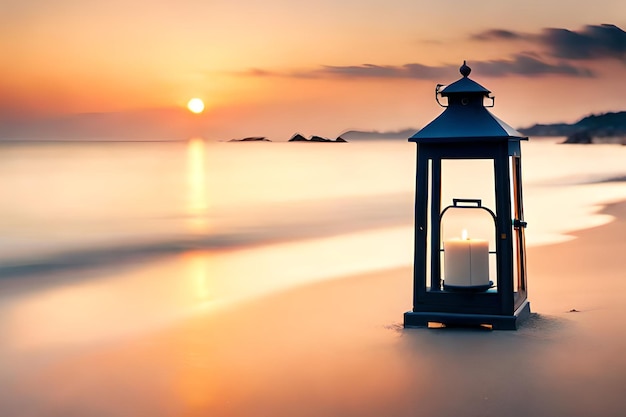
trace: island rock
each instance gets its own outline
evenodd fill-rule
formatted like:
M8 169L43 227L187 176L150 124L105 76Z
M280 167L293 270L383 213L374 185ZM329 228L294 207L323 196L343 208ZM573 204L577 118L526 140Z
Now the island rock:
M589 144L593 143L593 138L587 129L582 131L576 132L568 136L566 140L562 143L569 144Z
M249 137L238 139L232 139L228 141L231 142L254 142L258 141L267 142L271 142L271 140L270 140L265 137L259 137Z
M300 134L295 134L290 140L289 138L289 142L304 142L333 143L346 143L348 142L341 137L339 137L335 140L333 140L319 136L314 135L309 138L311 139L307 139Z
M308 141L305 137L298 133L297 132L290 140L289 138L289 142L304 141Z
M612 113L606 113L598 115L591 115L583 118L573 124L558 123L545 125L537 124L528 128L523 128L517 129L522 133L529 136L565 136L568 138L562 143L573 144L610 143L623 143L626 137L626 111Z

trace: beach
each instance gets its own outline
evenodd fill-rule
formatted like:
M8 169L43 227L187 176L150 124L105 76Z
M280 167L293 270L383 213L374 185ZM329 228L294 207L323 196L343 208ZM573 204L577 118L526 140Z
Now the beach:
M603 212L615 218L611 223L574 233L575 240L528 249L528 280L532 317L517 331L494 331L474 329L402 329L402 313L411 308L412 269L404 267L378 271L300 286L213 312L199 313L155 330L71 349L45 354L34 349L20 357L3 357L2 389L0 407L4 415L124 416L139 415L168 416L329 416L446 416L455 415L478 416L621 416L626 405L622 390L626 382L626 329L622 324L626 317L622 299L626 291L622 256L626 251L626 202L607 206Z

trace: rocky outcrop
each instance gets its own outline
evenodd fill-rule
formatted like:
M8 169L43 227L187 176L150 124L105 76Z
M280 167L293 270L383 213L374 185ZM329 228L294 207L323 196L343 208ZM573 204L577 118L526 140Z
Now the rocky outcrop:
M569 144L589 144L593 143L593 138L588 130L584 130L582 131L576 132L568 136L566 140L562 143Z
M246 138L236 139L232 139L228 141L230 142L271 142L271 140L270 140L265 137L244 137Z
M289 142L295 142L304 141L308 141L305 137L298 133L297 132L290 140L289 138Z
M314 135L309 138L311 139L306 139L306 138L299 134L295 134L290 140L289 138L289 142L310 142L333 143L347 143L347 141L340 137L339 137L335 140L333 140L319 136Z
M600 114L601 115L591 115L584 118L573 124L566 124L562 123L546 125L535 124L533 127L517 129L522 133L529 136L565 136L568 138L562 143L575 144L608 143L623 143L626 133L626 111L621 112Z
M521 133L528 136L543 137L555 137L568 136L576 132L577 128L573 124L558 123L554 124L536 124L530 127L516 129Z
M310 139L311 142L331 142L331 140L329 139L318 136L313 135Z

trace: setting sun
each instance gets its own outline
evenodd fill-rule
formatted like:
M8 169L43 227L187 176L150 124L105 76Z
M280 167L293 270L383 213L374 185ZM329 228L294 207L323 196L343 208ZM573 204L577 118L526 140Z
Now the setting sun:
M203 112L205 106L202 100L198 98L192 98L187 104L187 108L193 113L198 114Z

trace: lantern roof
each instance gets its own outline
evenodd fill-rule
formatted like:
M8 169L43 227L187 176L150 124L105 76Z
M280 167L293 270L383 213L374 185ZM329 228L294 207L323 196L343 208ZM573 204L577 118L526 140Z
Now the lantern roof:
M448 96L452 94L465 93L480 93L486 96L489 96L490 91L478 83L467 77L464 77L449 85L445 86L441 91L441 96Z
M459 70L463 77L455 82L447 86L441 90L441 96L449 96L452 94L471 94L478 93L488 97L490 91L478 83L472 80L468 77L471 72L471 68L467 65L465 60L463 64Z
M500 140L524 140L528 138L489 112L483 103L484 97L489 98L490 91L468 77L471 71L464 61L460 69L462 78L440 90L441 84L436 87L436 94L448 98L448 105L443 113L410 138L409 141L416 142L442 142Z

